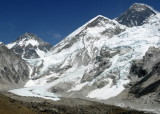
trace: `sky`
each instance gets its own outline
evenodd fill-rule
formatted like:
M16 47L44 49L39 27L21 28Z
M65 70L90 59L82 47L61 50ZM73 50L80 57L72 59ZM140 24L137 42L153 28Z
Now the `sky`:
M0 0L0 42L7 44L17 39L17 37L27 32L30 33L34 33L42 39L47 42L53 45L57 44L59 42L68 35L91 19L98 15L102 15L111 19L113 19L117 17L122 13L128 9L133 3L144 3L153 7L155 10L160 11L160 0Z

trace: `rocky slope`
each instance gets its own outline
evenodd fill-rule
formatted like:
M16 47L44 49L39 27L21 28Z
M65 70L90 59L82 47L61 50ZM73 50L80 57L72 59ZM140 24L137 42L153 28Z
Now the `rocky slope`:
M48 43L45 42L37 36L35 34L31 33L26 33L16 39L15 41L7 45L8 48L14 50L15 52L16 53L22 56L22 58L29 59L33 59L37 58L44 57L47 52L51 49L52 45Z
M133 110L131 109L122 108L115 106L108 105L96 102L89 101L80 99L73 99L69 98L69 99L64 98L63 100L57 101L46 100L41 98L27 97L23 97L14 95L9 93L5 93L5 96L3 95L4 93L2 94L0 94L0 113L7 114L13 113L16 114L73 114L77 113L82 114L93 114L94 111L94 114L121 114L119 113L128 114L144 114L145 112Z
M3 114L14 114L12 113L17 114L36 114L39 112L36 112L30 109L23 105L19 102L4 95L0 93L0 113Z
M142 79L139 80L141 81L135 81L131 88L130 87L129 93L133 94L136 98L145 98L143 99L147 102L145 103L160 103L160 56L160 48L150 47L143 58L144 59L139 60L135 60L131 68L131 74L133 74L132 77L134 76L134 77L136 76Z
M0 90L7 89L15 88L19 87L23 87L25 83L29 78L29 69L25 61L23 60L22 59L19 55L15 54L12 50L8 49L5 45L1 43L0 46Z
M117 18L116 19L118 22L129 27L138 26L139 26L143 25L150 16L156 15L156 11L155 11L150 7L144 4L143 4L136 3L132 5L128 10L123 13Z
M160 108L159 110L160 104L160 73L159 75L160 69L160 58L159 56L160 52L160 48L156 48L152 46L148 50L145 54L142 59L137 59L133 60L130 70L130 72L129 77L131 78L131 82L125 85L125 89L126 88L122 93L115 97L110 99L106 100L106 103L115 104L119 106L127 107L131 107L131 108L144 110L151 111L158 114L160 113Z

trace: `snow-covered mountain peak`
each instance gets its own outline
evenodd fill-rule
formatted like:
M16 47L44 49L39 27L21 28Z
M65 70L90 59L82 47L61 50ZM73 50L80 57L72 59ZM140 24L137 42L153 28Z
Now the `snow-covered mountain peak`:
M130 10L143 11L149 8L150 9L156 13L156 11L154 11L154 9L147 5L142 3L134 3L130 8Z
M91 42L94 40L99 40L99 38L101 38L105 37L105 39L111 38L113 36L120 33L121 32L125 30L125 27L117 22L117 21L109 19L108 18L101 15L99 15L90 20L86 23L73 32L69 35L63 40L58 44L51 49L52 50L52 54L55 53L62 51L63 49L70 48L72 45L78 43L76 42L81 42L86 45L84 46L90 45L90 41Z
M26 46L30 44L30 45L37 46L41 44L46 43L40 39L36 34L30 33L26 33L17 38L15 42L19 42L21 46Z
M114 21L106 17L101 15L99 15L95 17L89 21L83 26L92 28L92 27L96 27L96 26L103 26L104 24L113 24L113 25L116 25L116 23L112 21ZM113 23L114 23L114 24Z
M144 24L147 19L151 16L156 15L157 12L152 8L149 6L144 4L136 3L134 4L127 10L123 13L117 18L116 19L118 22L129 27L138 26L140 26Z
M84 26L88 26L87 25L96 21L106 20L110 20L110 19L106 17L101 15L97 15L97 16L87 22Z
M87 22L76 30L73 32L71 34L67 36L67 39L68 37L71 37L76 35L81 32L82 30L86 29L87 27L93 27L96 26L96 24L98 24L98 23L106 20L109 21L110 19L106 17L101 15L98 15L92 19ZM93 23L94 23L94 24ZM93 24L93 25L92 24Z
M52 46L49 44L45 42L36 35L32 33L26 33L24 34L19 37L13 42L7 45L7 46L9 49L13 49L17 54L22 55L22 57L29 59L31 58L35 58L44 57L45 53L49 51L50 50Z

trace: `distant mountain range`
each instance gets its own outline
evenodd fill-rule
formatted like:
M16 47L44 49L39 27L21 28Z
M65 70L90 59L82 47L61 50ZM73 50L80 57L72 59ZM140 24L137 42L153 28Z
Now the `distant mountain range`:
M23 96L31 96L42 97L48 99L58 100L62 97L72 97L106 102L112 100L119 106L123 103L124 106L133 108L135 107L139 109L150 109L155 111L159 111L160 103L160 79L159 68L160 56L159 58L160 50L160 13L156 11L149 6L144 4L135 3L126 11L116 18L112 20L106 17L99 15L92 19L69 35L56 45L52 46L44 41L34 34L30 33L26 33L13 42L5 46L4 44L0 44L0 51L2 50L0 57L1 66L0 67L0 77L4 79L0 83L0 84L4 86L7 90L11 88L10 92ZM136 106L127 104L126 102L132 102L136 104ZM20 86L11 86L16 84ZM15 88L20 87L20 90ZM139 104L140 100L142 104ZM142 105L145 107L140 107Z

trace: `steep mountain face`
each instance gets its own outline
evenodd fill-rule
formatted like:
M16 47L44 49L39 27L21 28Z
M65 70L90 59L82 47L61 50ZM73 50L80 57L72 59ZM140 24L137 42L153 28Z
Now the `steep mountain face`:
M129 93L131 93L135 95L135 97L140 98L145 97L144 100L151 103L156 102L160 102L160 69L160 48L150 47L143 58L144 59L136 60L134 61L131 68L131 71L132 77L134 73L134 76L142 77L143 78L139 80L141 81L134 82L136 83L131 87ZM148 99L148 97L150 97L149 101L147 101Z
M50 50L52 46L49 44L43 41L34 34L30 33L26 33L21 36L17 38L18 39L13 42L7 45L8 48L14 50L15 52L16 53L22 56L22 58L29 59L33 59L37 58L44 57L46 53Z
M129 27L138 26L139 26L143 25L150 16L155 15L156 15L156 13L153 9L148 6L144 4L142 4L136 3L132 5L128 10L123 13L117 18L116 19L118 22Z
M142 58L138 59L137 58L133 60L131 65L130 70L129 77L131 78L131 82L125 85L125 89L126 88L122 93L115 97L110 99L111 104L116 104L120 106L124 106L129 107L136 109L147 110L151 110L153 114L154 113L160 114L159 106L160 107L160 65L160 59L159 54L160 56L160 50L159 45L157 48L153 46L151 46Z
M0 46L0 89L2 90L20 87L23 87L26 81L28 81L29 77L29 70L28 66L27 66L25 61L23 60L22 59L19 55L15 54L12 50L9 49L1 43Z
M35 75L34 73L36 73L36 75L52 74L54 72L58 73L59 75L63 74L67 70L74 67L75 68L83 66L87 66L91 63L93 62L105 40L106 40L112 37L117 34L121 33L125 28L121 25L119 24L115 21L113 21L105 17L99 15L88 22L84 25L68 36L62 41L58 44L52 48L50 53L48 53L47 58L43 58L38 60L38 63L34 61L35 62L31 61L31 63L35 63L40 67L35 67L39 69L33 69L33 76ZM36 66L35 64L32 66ZM51 60L52 57L52 62Z

